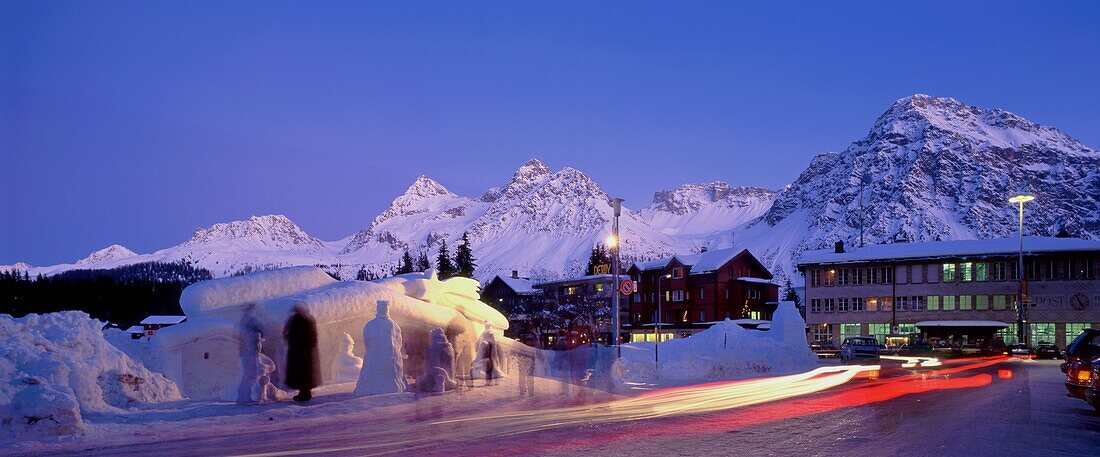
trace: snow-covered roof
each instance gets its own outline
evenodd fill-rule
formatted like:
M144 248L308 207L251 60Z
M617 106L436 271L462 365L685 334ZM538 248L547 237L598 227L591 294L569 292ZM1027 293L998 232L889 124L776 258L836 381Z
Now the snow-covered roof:
M1017 254L1020 246L1018 237L992 239L940 241L872 245L858 248L847 248L845 253L835 253L834 249L806 251L796 263L800 266L811 264L826 264L908 259L946 258L980 256L1011 255ZM1082 251L1100 251L1100 241L1071 238L1037 237L1024 237L1023 250L1025 255L1042 253Z
M151 315L142 320L139 324L146 325L172 325L181 323L188 317L184 316L163 315Z
M761 278L751 277L738 277L737 280L747 282L765 284L772 285L776 285L770 280Z
M533 288L534 283L532 280L525 278L515 278L508 276L496 276L517 294L522 295L536 294L538 291Z
M142 333L144 332L144 328L140 326L134 325L136 326L132 326L125 330L126 333L130 333L133 334L138 333Z
M601 279L610 281L614 278L612 274L600 274L596 275L589 275L577 277L544 281L533 284L535 287L539 287L548 285L577 282L583 282ZM626 279L625 274L622 278Z
M645 271L664 268L674 259L678 260L681 264L692 266L690 274L700 274L715 271L737 256L744 248L727 248L723 249L709 250L703 253L691 254L678 254L671 257L642 262L637 262L632 265L642 271Z
M1010 324L998 321L980 320L944 320L940 321L920 321L915 324L916 327L995 327L1002 328L1009 327Z

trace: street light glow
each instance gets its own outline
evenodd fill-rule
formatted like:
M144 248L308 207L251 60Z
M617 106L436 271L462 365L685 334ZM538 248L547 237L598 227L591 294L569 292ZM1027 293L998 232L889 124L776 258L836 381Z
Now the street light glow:
M1030 202L1036 198L1032 195L1024 194L1020 194L1010 198L1008 201L1011 203L1023 203Z
M606 238L605 243L608 247L616 247L618 243L618 239L614 236L616 235L611 234Z

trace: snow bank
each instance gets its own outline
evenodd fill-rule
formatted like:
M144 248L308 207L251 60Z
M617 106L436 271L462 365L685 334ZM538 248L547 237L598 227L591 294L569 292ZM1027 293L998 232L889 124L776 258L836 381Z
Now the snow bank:
M85 429L81 413L96 411L110 411L139 404L181 399L180 391L173 382L135 362L104 339L101 329L103 324L82 312L68 311L41 315L31 314L19 319L0 314L0 334L5 336L0 342L0 431L0 439L12 438L22 440L78 433Z
M309 266L300 266L259 272L246 275L199 282L186 287L180 297L180 305L186 315L192 317L220 308L235 306L292 294L313 289L336 281L320 268Z
M767 331L748 330L729 320L717 323L710 328L687 338L670 340L660 343L632 343L623 346L622 353L626 363L625 381L650 381L655 379L655 345L659 359L659 379L684 381L736 379L767 375L780 375L804 371L817 367L817 358L806 343L805 323L791 302L781 302L773 318L771 329Z

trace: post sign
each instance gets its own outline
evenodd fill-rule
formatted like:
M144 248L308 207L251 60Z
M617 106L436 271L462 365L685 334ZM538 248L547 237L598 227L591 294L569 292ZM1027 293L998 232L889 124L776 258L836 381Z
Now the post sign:
M634 282L630 279L626 279L621 282L619 286L619 292L624 295L630 295L634 292L635 288Z

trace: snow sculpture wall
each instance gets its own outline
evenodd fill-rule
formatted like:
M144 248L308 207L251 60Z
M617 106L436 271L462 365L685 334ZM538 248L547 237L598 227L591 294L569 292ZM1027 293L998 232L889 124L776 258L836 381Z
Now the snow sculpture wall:
M254 303L253 318L266 339L264 353L273 359L277 367L272 380L281 386L287 350L282 331L294 305L300 304L306 307L316 320L318 328L318 344L321 367L331 367L339 354L344 333L353 335L356 356L363 356L362 328L374 316L377 300L390 301L389 315L402 329L407 360L404 365L407 376L419 377L423 368L423 359L431 327L442 327L456 354L455 372L468 374L475 352L479 330L485 321L491 322L499 338L508 324L505 316L478 300L478 282L465 278L439 279L434 271L407 274L374 282L332 280L322 269L307 266L281 269L195 283L183 291L181 305L188 317L187 322L160 330L153 341L160 370L179 384L186 396L234 400L241 373L237 363L245 332L240 325L246 304ZM334 382L333 370L322 370L325 383Z

